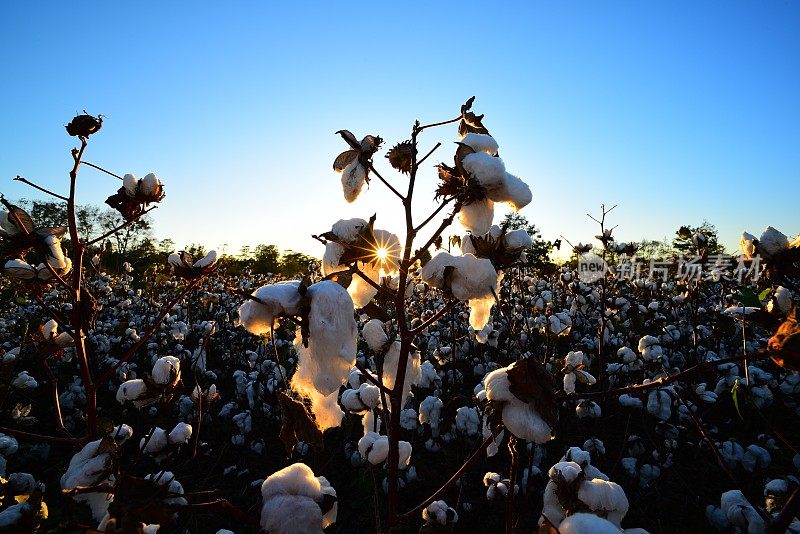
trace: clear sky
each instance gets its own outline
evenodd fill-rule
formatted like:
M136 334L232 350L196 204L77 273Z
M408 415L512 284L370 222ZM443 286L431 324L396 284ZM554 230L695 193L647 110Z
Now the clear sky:
M400 209L377 180L356 204L346 204L331 161L346 146L334 132L345 127L358 135L379 134L391 145L408 137L413 120L432 122L453 117L466 97L477 95L475 107L499 143L508 170L528 181L535 200L521 212L551 240L563 234L572 242L591 240L597 231L585 214L598 212L600 203L620 205L610 216L620 240L662 239L683 224L714 223L724 244L734 246L742 229L758 233L769 223L793 237L800 229L800 1L754 2L530 2L508 3L371 2L3 2L0 6L0 111L0 190L11 199L37 194L10 179L18 173L47 187L65 192L72 145L62 126L82 109L107 116L102 132L91 138L87 159L122 174L156 172L164 182L168 196L154 215L157 237L172 237L180 247L195 241L234 252L243 244L270 243L319 255L322 247L309 235L326 231L338 218L378 216L378 227L401 232ZM100 205L120 184L113 179L85 167L79 180L79 198ZM454 126L425 133L420 148L445 143L431 162L452 160ZM420 176L419 216L431 211L435 174L428 172ZM397 186L405 187L405 177L392 175L381 153L376 159Z

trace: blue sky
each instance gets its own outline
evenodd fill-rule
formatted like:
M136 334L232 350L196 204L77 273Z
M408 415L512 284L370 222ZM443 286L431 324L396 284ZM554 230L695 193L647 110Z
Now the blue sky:
M86 159L121 173L157 173L165 183L167 197L153 217L158 237L172 237L179 246L197 242L234 252L242 245L263 242L316 254L322 250L309 234L324 232L339 218L378 214L378 227L401 231L401 209L377 181L357 203L348 206L330 163L345 146L334 132L339 129L382 135L389 146L408 137L414 119L430 123L457 115L460 104L471 95L500 146L508 170L528 181L535 200L521 212L550 239L563 235L573 242L590 240L597 232L585 213L598 213L600 203L620 205L610 216L620 240L670 237L681 224L714 223L724 244L734 246L742 229L758 234L768 223L793 236L800 231L800 30L800 2L520 2L497 6L487 3L291 3L195 2L4 2L0 8L1 97L4 126L0 131L0 191L12 199L36 194L10 179L18 173L47 187L65 191L73 139L62 128L80 110L107 115L102 132L92 138ZM79 180L79 197L86 203L101 204L120 184L86 167ZM456 129L447 127L425 133L421 148L445 143L431 162L451 161ZM433 207L434 174L431 169L420 176L418 215L423 218ZM394 183L404 188L405 177L391 176Z

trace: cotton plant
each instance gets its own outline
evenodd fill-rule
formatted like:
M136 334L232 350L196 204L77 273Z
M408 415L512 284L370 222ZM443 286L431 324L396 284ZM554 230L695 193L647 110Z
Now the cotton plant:
M134 379L123 382L119 387L116 394L117 402L124 403L130 401L135 407L140 409L160 401L171 399L180 380L181 372L181 362L176 356L165 356L157 359L149 377L145 379Z
M422 512L422 519L429 524L439 526L445 526L457 524L459 518L458 514L453 508L448 506L444 500L437 500L429 504Z
M574 394L576 382L578 382L589 385L596 383L595 377L585 370L589 363L588 357L581 351L570 351L564 359L564 366L562 370L564 374L563 383L563 387L566 394Z

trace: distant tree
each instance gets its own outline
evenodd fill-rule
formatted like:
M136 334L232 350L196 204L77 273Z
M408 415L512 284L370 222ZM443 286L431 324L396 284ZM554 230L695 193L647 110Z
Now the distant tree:
M279 271L284 277L293 277L307 272L308 270L309 263L315 260L315 258L305 254L288 250L281 256Z
M704 220L702 224L698 226L683 226L676 232L676 236L673 240L672 246L676 255L703 254L709 255L724 254L726 249L718 241L717 230L714 225Z
M643 239L636 244L637 248L636 255L640 258L649 259L653 258L658 259L666 258L672 256L674 252L670 243L665 237L662 241Z
M263 274L278 272L281 268L280 250L274 245L259 244L254 251L251 266L253 272Z

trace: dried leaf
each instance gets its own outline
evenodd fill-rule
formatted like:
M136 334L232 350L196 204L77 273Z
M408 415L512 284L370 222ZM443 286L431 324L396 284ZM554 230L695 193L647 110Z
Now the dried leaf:
M339 154L335 160L333 164L333 169L337 172L341 172L351 163L359 156L359 151L353 150L348 150Z
M305 442L317 449L323 448L323 439L322 434L303 403L293 399L283 392L279 392L278 397L281 413L282 426L279 435L288 455L291 455L293 449L296 444L301 441Z
M340 130L334 133L341 135L344 140L350 145L353 150L360 152L362 148L361 145L356 138L354 134L347 130Z
M773 361L781 367L795 371L800 371L800 327L798 313L800 313L797 304L795 304L784 322L780 326L776 332L770 339L768 345L769 350L773 352L770 356Z
M29 214L24 210L15 205L11 205L9 211L8 220L21 231L25 234L31 234L34 230L34 224Z

